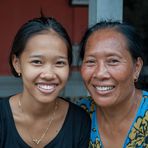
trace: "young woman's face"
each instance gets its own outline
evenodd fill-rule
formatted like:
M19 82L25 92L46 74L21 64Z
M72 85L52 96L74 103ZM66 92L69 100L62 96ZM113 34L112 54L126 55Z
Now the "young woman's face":
M110 29L105 29L93 33L89 38L86 44L85 52L83 61L81 69L81 73L84 80L84 82L90 94L96 103L101 106L110 106L115 105L124 100L129 98L132 94L135 88L134 85L134 81L135 77L139 74L141 66L140 60L139 60L135 63L134 64L131 56L127 48L126 41L124 37L124 36L117 32Z
M67 81L69 74L68 53L66 44L63 39L53 32L49 32L51 33L41 34L35 35L29 39L22 54L19 58L14 57L13 64L17 72L17 73L21 73L24 89L23 94L26 96L31 96L37 99L38 101L47 102L51 101L57 97L65 85Z

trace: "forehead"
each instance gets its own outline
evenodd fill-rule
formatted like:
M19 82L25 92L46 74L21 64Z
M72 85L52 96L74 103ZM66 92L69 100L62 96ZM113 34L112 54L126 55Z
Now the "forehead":
M31 46L29 45L36 46L39 44L40 45L46 45L47 43L50 44L56 43L58 44L54 44L57 45L59 44L57 43L66 44L63 38L56 33L56 32L51 31L49 32L41 32L37 34L35 34L28 39L26 43L26 46Z
M27 42L24 50L22 54L24 53L25 54L43 54L48 55L59 54L57 55L63 54L67 54L67 48L66 44L63 40L57 33L49 32L50 33L37 34L31 37Z
M86 50L90 48L95 48L99 46L102 46L107 48L120 47L121 47L128 50L128 47L127 40L124 35L117 31L113 29L109 29L111 28L107 29L103 29L96 31L90 35L90 36L87 41L86 46Z
M106 40L110 41L108 40L116 41L123 44L127 46L127 40L125 36L119 32L114 29L110 28L106 28L108 29L101 29L92 33L88 39L87 43L91 42L92 44L94 40L95 41L99 41L97 42L101 41Z
M124 35L123 35L119 32L113 29L102 29L97 31L96 31L93 33L91 35L88 39L85 48L85 56L88 55L98 55L102 56L102 54L109 55L117 55L115 54L122 55L127 56L127 55L131 57L131 55L128 48L127 40Z

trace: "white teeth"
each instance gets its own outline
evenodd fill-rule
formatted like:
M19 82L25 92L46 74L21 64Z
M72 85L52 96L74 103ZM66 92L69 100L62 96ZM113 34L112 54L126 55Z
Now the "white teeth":
M113 86L99 86L95 88L98 90L101 91L107 91L113 89Z
M50 90L54 88L56 86L54 85L39 85L39 88L47 90Z

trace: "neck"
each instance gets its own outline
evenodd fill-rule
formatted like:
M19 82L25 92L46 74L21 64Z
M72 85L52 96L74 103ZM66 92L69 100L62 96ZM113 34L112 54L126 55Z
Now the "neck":
M102 121L110 124L117 125L122 122L128 119L130 119L135 115L136 111L137 110L141 99L139 98L141 98L141 94L139 90L135 90L130 97L119 103L114 106L106 107L99 107L98 105L97 110L97 115L98 119L102 120Z
M43 108L36 105L35 107L35 100L33 103L28 100L26 100L21 94L17 97L18 99L18 106L21 116L23 119L22 125L23 124L24 126L24 123L28 123L26 124L25 125L25 129L29 136L30 136L31 144L36 145L36 147L43 145L44 141L43 140L47 134L52 123L55 119L58 107L57 100L53 101L52 104L52 108L47 108L47 107L43 109ZM40 114L37 109L41 108L40 109L42 108L42 110L38 110L42 113ZM33 134L29 131L31 130L33 133ZM42 114L45 113L46 113L46 115ZM37 136L34 135L38 135L38 139ZM37 134L40 133L41 131L41 134ZM44 111L45 110L47 111ZM30 144L30 141L29 142Z
M18 105L20 106L24 113L30 116L32 116L32 118L43 118L47 116L50 116L53 112L56 102L55 100L49 103L42 103L38 102L33 99L26 97L22 94L21 93L18 97Z

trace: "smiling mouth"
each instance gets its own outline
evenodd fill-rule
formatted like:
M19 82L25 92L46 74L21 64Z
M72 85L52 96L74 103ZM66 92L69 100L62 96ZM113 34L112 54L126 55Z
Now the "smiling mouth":
M115 88L115 86L95 86L96 90L99 91L109 91Z
M51 93L55 91L56 87L56 85L54 84L37 84L37 88L43 93Z

